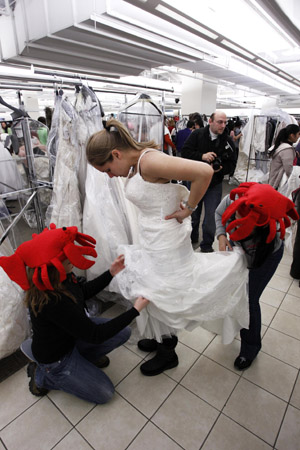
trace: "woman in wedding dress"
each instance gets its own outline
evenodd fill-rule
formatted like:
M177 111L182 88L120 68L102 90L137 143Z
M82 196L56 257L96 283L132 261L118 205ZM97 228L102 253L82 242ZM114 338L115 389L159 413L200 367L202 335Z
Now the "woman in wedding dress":
M124 253L126 269L114 279L114 290L130 300L134 300L138 294L151 300L148 306L137 319L138 330L144 338L137 344L141 350L149 351L157 350L155 357L141 365L141 372L146 375L156 375L179 364L175 350L178 330L183 329L191 330L199 325L211 331L221 334L225 343L230 343L241 328L247 328L249 320L248 309L247 280L249 276L242 251L207 253L195 253L192 248L190 239L191 227L190 215L203 196L210 182L213 172L209 164L169 156L157 150L154 142L139 143L133 139L124 125L116 120L110 120L105 129L91 136L87 145L87 161L96 168L110 177L120 176L127 177L125 185L125 196L138 207L139 245L124 245L119 247L120 253ZM170 181L183 179L191 182L190 192L183 186Z

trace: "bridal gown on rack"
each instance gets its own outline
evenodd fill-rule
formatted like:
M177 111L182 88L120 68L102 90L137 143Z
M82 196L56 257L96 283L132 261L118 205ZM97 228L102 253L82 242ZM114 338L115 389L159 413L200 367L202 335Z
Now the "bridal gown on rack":
M249 321L247 288L248 272L243 254L239 250L230 252L194 253L190 242L191 222L190 218L185 219L181 225L176 219L165 220L165 216L172 213L180 208L180 202L188 197L188 191L184 186L172 183L162 184L147 182L140 175L138 166L137 173L131 178L127 178L124 195L138 208L139 245L119 245L119 252L125 255L125 269L112 280L110 289L120 293L126 298L132 300L141 295L149 299L150 303L137 319L137 324L141 335L148 338L155 338L160 341L162 335L175 333L182 328L190 330L199 325L209 330L222 335L223 343L230 343L241 328L248 328Z

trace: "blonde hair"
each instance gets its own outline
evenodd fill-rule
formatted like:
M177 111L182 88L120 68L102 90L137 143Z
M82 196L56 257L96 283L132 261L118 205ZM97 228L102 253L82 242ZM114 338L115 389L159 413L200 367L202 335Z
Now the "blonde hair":
M106 128L100 131L95 133L89 138L86 149L86 154L88 162L92 165L102 166L107 162L112 161L112 151L115 149L122 151L134 150L141 151L147 148L159 148L153 140L146 142L139 143L133 138L127 129L122 123L115 119L111 119L106 124ZM112 126L115 130L110 130Z
M44 306L49 302L50 298L55 297L58 302L61 297L61 293L67 296L76 303L76 299L63 285L60 281L60 274L57 269L53 266L48 266L47 268L49 280L54 290L53 291L45 290L46 291L39 290L33 282L34 268L27 268L27 274L30 285L30 289L26 291L25 295L24 300L26 307L30 308L35 316L40 313ZM38 268L38 278L41 283L41 268Z

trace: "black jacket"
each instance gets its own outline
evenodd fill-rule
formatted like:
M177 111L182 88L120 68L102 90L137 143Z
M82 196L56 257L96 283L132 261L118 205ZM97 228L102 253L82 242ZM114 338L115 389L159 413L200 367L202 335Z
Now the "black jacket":
M209 124L204 128L198 129L192 132L183 145L181 155L184 158L198 161L202 161L202 154L209 152L215 152L220 159L223 168L220 172L215 172L210 183L210 187L214 186L222 182L225 174L230 174L234 172L236 165L236 160L235 147L233 141L225 132L221 135L219 135L217 139L212 141L209 131Z
M107 286L110 282L112 278L109 270L93 280L88 282L82 282L73 274L69 274L63 284L72 295L76 298L76 302L67 296L62 294L59 300L48 290L50 301L43 307L41 312L36 317L30 308L33 333L32 351L35 358L41 363L49 363L56 362L74 348L77 339L83 340L89 343L99 344L112 337L128 325L139 313L134 307L115 318L102 324L96 324L85 314L85 301L95 295Z

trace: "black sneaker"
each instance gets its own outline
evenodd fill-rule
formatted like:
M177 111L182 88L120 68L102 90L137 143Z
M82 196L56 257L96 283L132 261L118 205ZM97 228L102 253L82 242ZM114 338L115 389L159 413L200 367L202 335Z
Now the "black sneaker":
M251 365L253 361L254 360L250 360L242 356L238 356L235 361L234 363L234 367L239 370L244 370L251 366Z
M27 373L28 377L30 377L29 385L29 389L32 394L36 396L44 396L50 391L44 388L40 388L36 385L35 380L35 375L37 367L37 364L34 362L30 362L27 367Z

